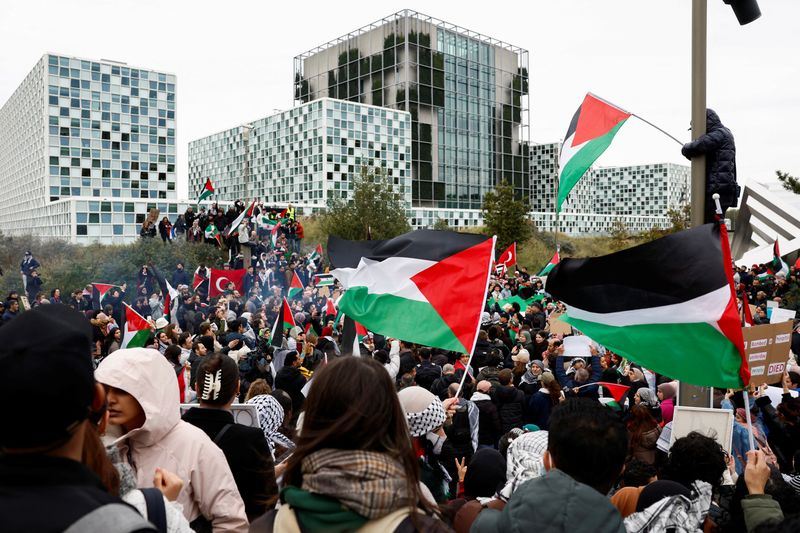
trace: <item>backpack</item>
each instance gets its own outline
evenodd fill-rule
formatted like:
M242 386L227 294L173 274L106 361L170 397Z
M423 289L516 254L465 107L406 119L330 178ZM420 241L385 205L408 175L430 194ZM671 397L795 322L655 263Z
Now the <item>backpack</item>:
M110 531L117 533L129 533L146 531L151 532L159 532L154 526L131 507L123 503L112 503L101 506L86 514L68 527L63 533L104 533Z

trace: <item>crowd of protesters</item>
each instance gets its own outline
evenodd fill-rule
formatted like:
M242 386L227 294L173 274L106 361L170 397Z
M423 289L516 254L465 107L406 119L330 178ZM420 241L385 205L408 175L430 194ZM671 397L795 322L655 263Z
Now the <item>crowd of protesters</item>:
M350 344L330 302L338 297L338 285L320 286L321 260L283 236L274 242L252 219L236 229L247 236L222 268L242 268L247 253L250 266L240 289L230 284L222 295L209 297L209 266L178 264L170 275L147 263L139 270L133 299L123 283L95 303L91 285L63 299L35 302L31 312L20 312L16 292L7 299L0 329L0 394L4 418L0 441L0 510L6 531L201 531L476 531L793 531L800 525L800 369L794 364L800 348L800 333L794 332L790 367L781 384L784 393L776 406L760 388L746 407L741 392L716 390L716 406L735 411L734 441L730 454L711 436L695 432L669 443L678 382L623 359L577 332L554 328L553 317L565 309L547 295L542 280L523 269L492 278L474 353L448 352L370 333ZM787 277L763 277L764 266L737 271L738 281L757 309L783 297L798 283L794 269ZM142 348L122 349L125 299L153 326ZM305 288L289 302L295 325L275 339L272 330L295 272ZM179 220L187 232L201 223L225 226L229 215L213 208ZM235 424L231 408L236 404L253 405L258 415L258 428ZM167 275L180 294L167 308L158 280ZM751 409L758 450L748 449L744 408ZM630 387L620 401L603 382Z

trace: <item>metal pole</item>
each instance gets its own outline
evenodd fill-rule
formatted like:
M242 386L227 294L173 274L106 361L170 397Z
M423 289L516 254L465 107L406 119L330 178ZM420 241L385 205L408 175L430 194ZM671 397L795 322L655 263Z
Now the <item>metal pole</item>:
M707 46L707 0L692 0L692 85L691 90L692 108L692 139L694 140L706 133L706 68ZM706 162L704 154L691 159L691 227L697 227L703 224L705 207L705 172Z

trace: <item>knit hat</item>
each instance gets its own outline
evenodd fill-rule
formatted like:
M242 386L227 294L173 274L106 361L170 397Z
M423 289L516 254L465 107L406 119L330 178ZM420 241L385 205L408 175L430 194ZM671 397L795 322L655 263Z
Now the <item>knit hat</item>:
M542 374L540 379L543 385L546 387L550 385L555 382L555 378L551 372L546 372Z
M539 360L533 360L530 364L531 367L536 366L538 367L543 371L547 370L544 364L543 361Z
M429 391L419 386L412 386L401 390L398 394L399 399L407 420L412 437L420 437L441 426L446 421L446 415L441 400Z
M642 387L637 390L637 394L638 394L641 400L641 404L654 408L659 406L660 402L658 400L655 394L648 388Z
M529 351L523 348L523 349L518 350L517 354L512 355L512 361L519 362L527 364L530 359Z
M492 497L504 484L506 480L506 461L498 451L488 448L477 450L469 463L464 479L464 494L471 497Z
M56 444L69 437L71 431L87 418L93 398L95 384L91 354L92 332L90 325L82 314L66 306L55 305L37 308L19 315L11 325L0 329L0 374L4 382L0 389L0 403L3 407L0 413L0 447L28 449Z

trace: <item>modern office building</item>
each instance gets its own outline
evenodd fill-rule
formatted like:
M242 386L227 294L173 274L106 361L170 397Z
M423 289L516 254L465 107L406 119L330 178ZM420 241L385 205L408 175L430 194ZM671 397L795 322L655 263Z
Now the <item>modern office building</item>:
M411 121L411 114L404 111L326 98L322 98L189 143L189 186L190 196L201 189L207 178L211 179L216 190L216 197L222 200L259 199L271 204L284 205L292 203L306 214L324 209L330 197L346 198L353 187L352 177L366 167L382 173L404 197L407 206L411 206Z
M403 10L297 56L295 60L294 98L298 106L326 97L411 112L411 193L412 223L420 227L437 218L445 218L453 225L478 225L482 196L503 178L512 184L519 196L530 197L530 174L528 150L528 52L521 48L410 10Z
M176 76L106 60L89 60L47 53L41 58L0 110L0 227L5 234L34 234L44 238L60 238L80 243L99 242L117 243L134 240L149 209L155 206L172 219L181 207L176 203L175 94Z
M645 231L655 226L666 227L670 222L666 212L690 202L690 170L688 166L669 163L614 167L598 167L590 169L570 193L558 218L559 230L568 234L580 235L608 233L615 222L620 221L632 232ZM531 146L532 192L533 219L541 230L552 231L556 221L554 212L559 169L558 158L560 145L556 142Z

